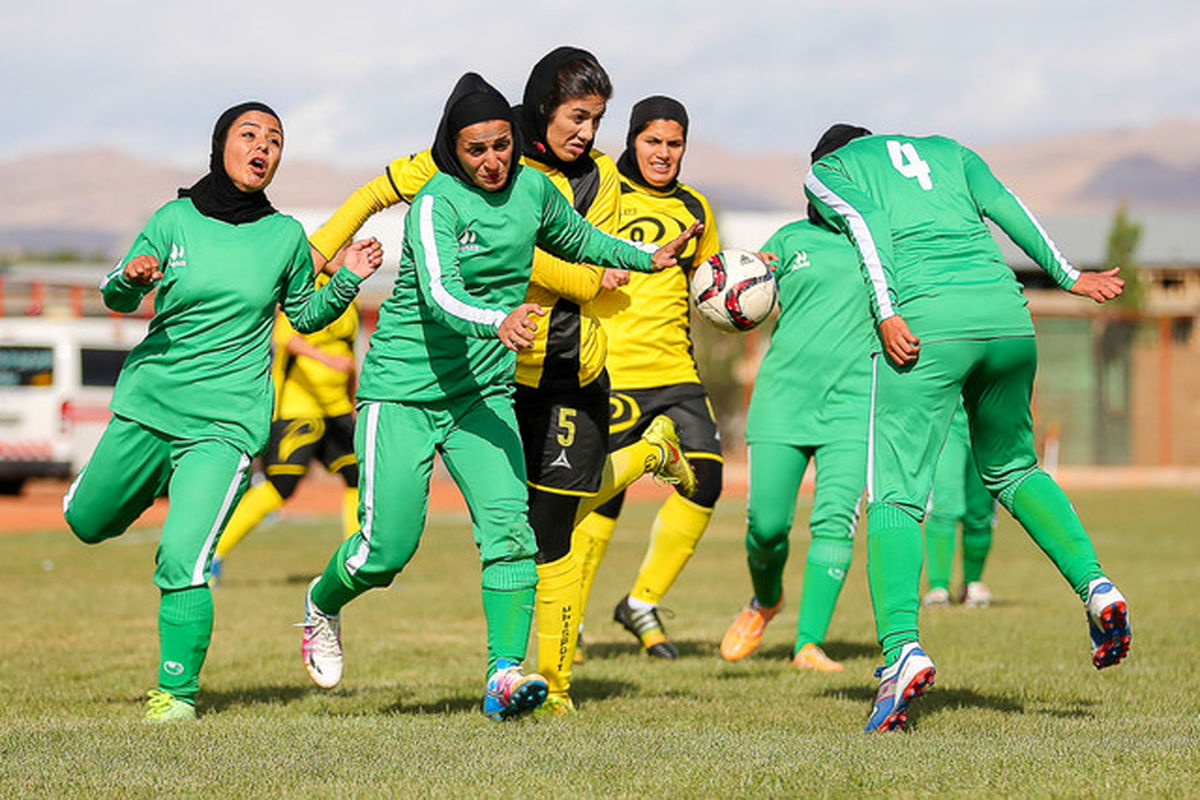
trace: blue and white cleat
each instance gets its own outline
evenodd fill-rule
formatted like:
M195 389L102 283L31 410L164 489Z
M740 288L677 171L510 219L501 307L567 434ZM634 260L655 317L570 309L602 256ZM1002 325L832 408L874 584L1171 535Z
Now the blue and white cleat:
M505 659L498 659L497 668L487 682L484 703L484 714L495 721L504 721L529 713L540 707L547 697L548 687L546 679L539 674L524 675L521 666Z
M903 729L907 721L907 710L910 703L922 695L926 688L933 684L936 670L932 661L924 652L916 641L903 646L900 656L891 666L877 668L875 674L880 680L874 707L866 726L866 732L887 731Z
M1106 577L1092 579L1088 587L1088 598L1085 604L1087 611L1092 649L1092 662L1097 670L1118 664L1129 652L1131 640L1131 630L1126 600Z

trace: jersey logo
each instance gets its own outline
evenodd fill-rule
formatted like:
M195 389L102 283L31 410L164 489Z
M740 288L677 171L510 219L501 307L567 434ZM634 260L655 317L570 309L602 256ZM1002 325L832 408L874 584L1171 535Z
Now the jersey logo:
M183 247L175 243L172 243L167 265L170 268L181 268L186 266L185 251Z
M552 467L560 467L568 469L574 469L567 458L566 450L562 449L558 457L549 465Z
M807 268L812 266L806 251L798 251L793 258L789 271Z
M468 227L458 236L459 248L459 252L477 252L482 249L478 241L477 233Z

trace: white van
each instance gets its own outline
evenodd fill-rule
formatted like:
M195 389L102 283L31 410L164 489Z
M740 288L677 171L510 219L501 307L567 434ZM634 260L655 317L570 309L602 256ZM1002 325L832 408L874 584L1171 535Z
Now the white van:
M128 353L147 333L148 320L123 317L45 317L0 317L0 494L18 494L28 477L72 477L88 459L111 415L108 409L116 379Z

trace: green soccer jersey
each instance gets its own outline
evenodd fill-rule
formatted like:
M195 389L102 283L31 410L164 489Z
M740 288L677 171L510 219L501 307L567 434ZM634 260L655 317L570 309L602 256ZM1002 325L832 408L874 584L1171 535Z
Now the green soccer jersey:
M154 301L155 312L145 339L132 350L118 378L110 408L114 413L164 433L183 438L221 438L235 443L244 453L257 454L265 445L272 413L273 389L269 373L271 336L277 303L299 332L314 332L335 320L355 297L360 279L347 269L340 270L325 288L315 293L313 264L304 231L296 219L276 213L249 224L233 225L200 214L188 198L164 204L150 219L126 255L100 284L105 302L113 310L130 312L153 287L131 283L123 274L125 264L137 255L155 255L163 272Z
M870 351L876 342L865 288L857 270L857 253L842 234L804 220L786 225L770 237L761 249L780 256L776 276L779 287L781 312L755 382L746 423L746 442L771 442L805 446L849 439L866 439L871 377Z
M365 360L358 397L364 400L429 402L504 389L513 383L515 356L500 342L496 332L507 315L523 302L527 290L535 245L569 261L650 272L652 248L643 249L601 232L584 221L542 172L519 167L506 189L490 193L441 172L431 178L414 198L406 221L398 275L392 295L381 305L378 325ZM546 317L534 318L538 324L546 324Z
M879 321L898 313L923 341L1006 335L1031 335L1034 329L1019 286L982 218L990 218L1063 288L1071 287L1080 274L1067 262L1025 206L994 177L982 158L949 138L875 135L853 140L816 162L805 181L806 194L826 220L849 235L857 248L870 289L872 308Z

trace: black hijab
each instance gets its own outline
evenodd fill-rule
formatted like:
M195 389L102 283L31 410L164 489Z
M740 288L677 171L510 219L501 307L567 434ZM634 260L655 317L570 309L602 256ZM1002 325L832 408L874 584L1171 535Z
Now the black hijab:
M276 212L263 191L243 192L236 187L225 170L223 153L228 133L235 120L244 113L251 111L259 111L280 119L278 114L263 102L250 101L235 106L225 111L216 122L212 137L209 172L189 188L180 188L177 195L181 198L190 198L198 211L203 215L234 225L250 223Z
M446 102L431 150L432 157L441 172L447 173L469 186L477 186L459 161L456 150L456 139L458 132L469 125L492 120L503 120L510 123L513 142L513 156L505 188L510 185L518 170L522 139L511 108L504 96L477 73L467 72L458 80Z
M647 182L638 165L635 150L635 138L652 122L659 119L675 121L682 125L684 139L686 144L689 125L688 113L682 103L672 98L660 95L645 98L632 107L624 150L617 162L617 166L620 172L632 181L657 191L669 192L673 190L678 180L678 173L668 185L662 187L652 186Z
M857 138L872 135L871 131L864 127L841 123L833 125L823 133L810 155L812 164L814 164L822 158ZM807 215L810 221L817 224L824 224L820 215L810 202L807 208Z
M574 161L564 161L555 154L546 141L546 135L550 115L555 109L545 108L559 69L565 64L572 61L591 61L599 68L598 60L588 51L570 46L560 46L539 60L533 67L524 89L522 104L514 108L520 124L524 138L523 155L561 171L569 178L584 174L592 167L593 161L589 151Z

